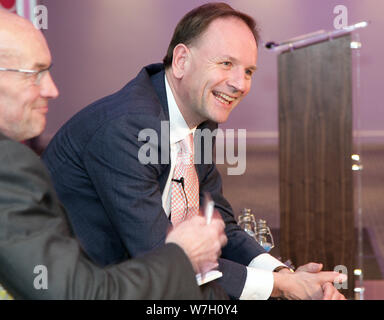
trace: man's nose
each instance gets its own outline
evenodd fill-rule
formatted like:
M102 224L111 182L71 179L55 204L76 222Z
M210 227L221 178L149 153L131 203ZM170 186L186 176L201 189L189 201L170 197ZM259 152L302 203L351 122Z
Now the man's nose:
M59 92L51 76L50 72L48 72L43 78L41 81L40 88L41 86L40 95L46 98L53 99L57 98L59 94Z
M227 82L228 86L230 86L234 93L239 92L239 90L242 94L246 94L249 90L250 82L246 77L244 70L238 70L233 69L232 71L231 69L231 74Z

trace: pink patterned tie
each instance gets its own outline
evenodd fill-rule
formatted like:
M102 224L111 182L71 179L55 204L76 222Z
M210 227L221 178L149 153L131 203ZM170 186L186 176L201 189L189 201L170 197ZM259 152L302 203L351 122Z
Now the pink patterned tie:
M175 226L187 218L199 214L199 182L193 160L194 156L193 139L193 135L192 133L183 140L179 142L179 149L171 187L171 220L174 226Z

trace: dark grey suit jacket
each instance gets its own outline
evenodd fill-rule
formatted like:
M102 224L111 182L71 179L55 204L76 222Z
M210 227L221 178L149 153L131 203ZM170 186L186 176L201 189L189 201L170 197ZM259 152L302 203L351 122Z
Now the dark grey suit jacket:
M168 244L146 255L105 269L98 267L85 256L73 234L66 218L66 214L55 193L48 173L39 158L27 147L6 137L0 133L0 282L14 298L19 299L180 299L227 298L219 288L208 286L202 291L197 285L191 264L183 250L175 244ZM35 266L44 265L48 272L48 289L36 289L33 282L42 272L34 273Z

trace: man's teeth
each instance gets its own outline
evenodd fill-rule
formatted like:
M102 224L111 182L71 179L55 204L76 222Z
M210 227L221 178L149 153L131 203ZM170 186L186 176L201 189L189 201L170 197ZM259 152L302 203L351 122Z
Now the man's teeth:
M236 98L231 97L223 93L218 92L214 92L215 97L220 101L223 103L229 104L229 103L233 102Z

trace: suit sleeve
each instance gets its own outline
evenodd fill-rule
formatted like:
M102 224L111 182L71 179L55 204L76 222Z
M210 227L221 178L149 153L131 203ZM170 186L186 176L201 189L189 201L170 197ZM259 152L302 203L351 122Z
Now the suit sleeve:
M8 140L1 141L0 166L0 283L17 299L202 299L202 293L196 283L192 266L181 248L174 244L168 244L144 256L104 269L96 266L88 260L80 248L69 227L64 210L58 201L49 180L49 176L38 157L24 145ZM38 266L45 266L47 273L34 268ZM39 283L44 286L39 289Z

